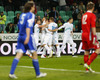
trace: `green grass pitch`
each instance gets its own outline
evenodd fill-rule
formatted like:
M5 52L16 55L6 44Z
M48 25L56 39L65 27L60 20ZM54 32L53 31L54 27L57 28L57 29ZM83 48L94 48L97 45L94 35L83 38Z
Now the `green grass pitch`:
M74 58L71 56L66 56L68 55L64 56L63 56L60 58L41 59L39 55L39 62L41 70L41 72L45 72L49 75L45 76L47 77L36 79L35 74L35 72L33 68L32 67L32 60L26 56L23 56L21 60L20 60L17 68L15 72L15 73L18 78L17 80L100 80L100 74L92 73L87 73L83 72L85 71L85 68L83 67L84 66L79 64L83 63L83 55L79 55L78 58ZM14 57L15 56L1 56L0 59L0 80L13 80L9 78L8 75L10 71L11 64ZM91 64L92 69L98 72L100 72L100 56L98 56L96 60ZM48 69L49 68L51 69ZM82 71L79 71L80 70Z

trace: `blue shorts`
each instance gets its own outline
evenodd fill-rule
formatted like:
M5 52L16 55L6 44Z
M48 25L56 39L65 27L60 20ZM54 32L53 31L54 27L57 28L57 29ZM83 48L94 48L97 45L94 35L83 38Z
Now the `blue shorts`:
M37 49L34 37L32 36L31 35L29 41L27 45L24 45L24 42L26 38L26 34L25 36L21 36L19 35L17 43L17 48L16 52L22 53L26 53L27 50L31 52L32 53L35 51L37 51Z

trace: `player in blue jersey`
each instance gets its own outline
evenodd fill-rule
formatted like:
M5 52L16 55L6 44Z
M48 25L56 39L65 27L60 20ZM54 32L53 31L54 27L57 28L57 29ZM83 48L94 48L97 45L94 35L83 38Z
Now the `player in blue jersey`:
M35 9L35 5L33 1L29 1L25 4L24 9L24 10L20 17L18 25L20 33L19 31L19 35L17 43L17 48L16 52L17 52L16 56L13 61L11 69L9 76L11 78L17 79L15 78L17 78L14 73L16 68L19 61L23 55L24 52L25 54L27 49L28 50L32 53L33 56L32 57L32 62L36 73L36 77L39 78L40 77L44 77L48 74L44 73L40 73L38 60L37 56L37 52L35 51L37 51L34 39L32 36L33 32L33 28L35 19L35 15L33 13Z

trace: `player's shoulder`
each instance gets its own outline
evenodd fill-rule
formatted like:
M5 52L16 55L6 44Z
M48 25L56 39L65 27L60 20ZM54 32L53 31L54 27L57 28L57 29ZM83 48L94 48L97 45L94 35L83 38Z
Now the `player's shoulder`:
M88 11L87 12L82 15L84 15L95 16L97 16L93 13Z
M25 14L27 15L26 16L29 18L30 17L31 18L35 18L35 14L30 12L29 12Z
M57 26L57 23L54 22L55 26Z
M38 26L38 24L35 24L35 26Z

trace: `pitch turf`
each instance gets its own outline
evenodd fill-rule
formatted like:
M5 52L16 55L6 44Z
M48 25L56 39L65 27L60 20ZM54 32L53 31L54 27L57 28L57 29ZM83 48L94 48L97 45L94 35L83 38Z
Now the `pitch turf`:
M82 64L81 66L80 64L83 63L83 56L78 56L78 58L74 58L71 56L63 56L60 58L55 58L45 59L41 59L39 56L39 61L41 69L41 72L46 72L48 74L45 78L41 78L37 79L35 77L35 73L33 68L32 67L32 60L26 56L24 56L20 61L16 70L15 72L16 76L17 74L18 80L100 80L100 73L99 74L93 73L88 73L88 74L84 72L85 70ZM0 59L0 80L13 80L8 77L8 76L10 69L12 61L14 57L15 56L9 56L5 57L1 56ZM100 57L99 55L96 60L93 62L91 66L93 70L98 71L96 72L100 72ZM48 69L49 68L51 69ZM79 71L80 70L82 71Z

